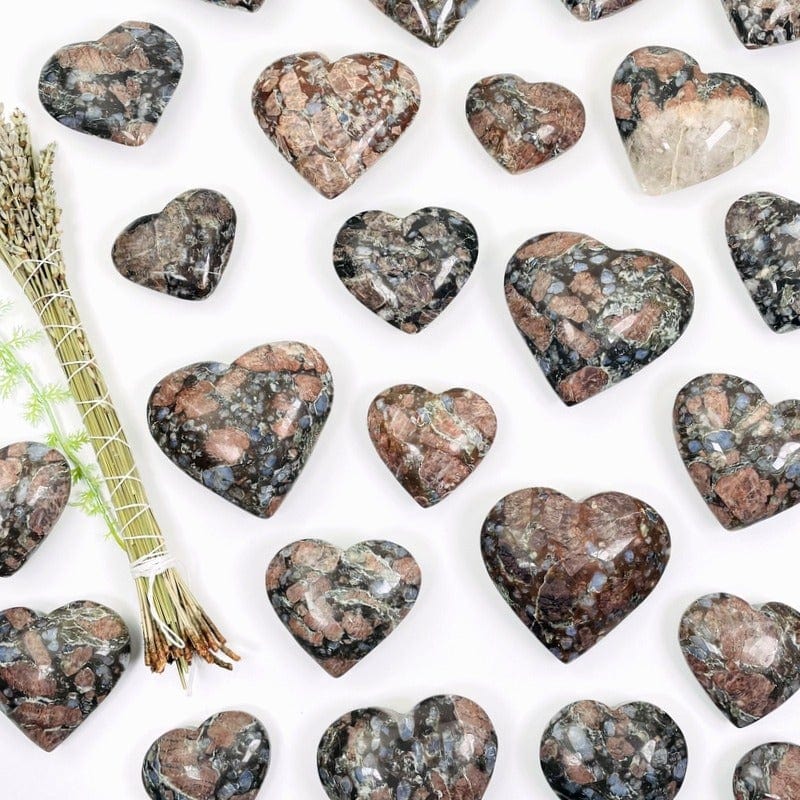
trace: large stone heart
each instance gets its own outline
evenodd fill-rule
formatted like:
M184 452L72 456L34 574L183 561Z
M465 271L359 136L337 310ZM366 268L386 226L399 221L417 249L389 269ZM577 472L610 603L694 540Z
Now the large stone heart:
M582 655L630 614L647 598L662 576L670 557L670 536L666 524L654 509L631 496L614 492L595 495L580 504L553 489L533 488L510 493L496 504L483 523L481 545L485 566L498 591L529 630L558 658L566 663Z
M459 293L471 275L478 256L478 235L470 221L457 212L442 208L423 208L402 219L383 211L367 211L350 218L340 230L334 246L333 259L337 274L352 295L373 312L395 327L407 333L417 333L437 318Z
M666 712L654 705L644 702L634 702L612 708L596 701L586 700L567 705L551 720L542 737L540 753L541 766L548 782L557 796L565 800L610 800L625 798L632 800L671 800L678 794L686 773L688 754L686 742L678 725Z
M420 88L414 73L402 63L388 56L372 53L353 54L332 62L317 52L308 52L288 56L267 67L256 82L252 96L253 110L263 130L287 161L326 198L334 198L346 190L393 145L414 119L420 104Z
M775 742L762 745L748 752L738 763L733 777L733 788L735 800L796 800L800 795L800 746L788 743Z
M43 68L39 83L40 99L47 112L66 127L125 145L136 146L144 144L153 133L181 78L183 67L183 56L179 44L169 33L154 25L142 22L125 22L98 40L70 45L58 51Z
M649 194L661 194L690 186L726 172L753 155L766 138L769 125L769 114L766 102L760 93L743 79L731 74L702 72L696 60L682 51L664 47L645 47L631 53L617 69L612 88L612 102L618 128L635 174L643 190Z
M114 611L91 601L76 601L43 616L26 608L13 608L0 612L0 705L3 711L33 742L46 751L52 751L79 727L113 689L127 666L130 652L130 634L124 622Z
M594 21L618 12L628 7L638 0L562 0L567 9L577 18L583 21Z
M324 541L307 539L290 544L277 553L267 569L266 584L271 604L281 620L304 650L333 677L341 677L389 636L408 614L416 601L421 583L420 568L412 555L399 545L386 541L365 541L343 550Z
M374 5L386 15L422 41L434 47L441 46L474 6L477 5L478 0L371 0Z
M796 505L800 500L800 401L786 400L774 406L769 404L755 385L739 377L723 374L707 374L690 381L677 395L673 412L674 433L680 454L695 485L720 523L728 530L735 530L772 516Z
M268 518L276 512L305 465L329 414L333 395L333 381L326 362L316 350L302 343L283 342L258 346L228 365L212 362L198 363L172 373L156 385L148 404L148 417L151 434L168 458L190 476L221 497L259 517Z
M318 748L317 760L320 779L329 798L335 800L431 800L435 798L458 800L481 800L493 774L497 752L497 737L490 719L476 703L463 697L444 695L430 698L420 703L408 714L371 708L357 710L345 715L331 725L323 736Z
M734 29L745 47L752 49L791 42L800 36L800 0L722 0L722 4L729 17Z
M416 385L404 384L387 389L373 400L368 413L368 429L370 437L380 457L398 481L417 503L424 508L437 504L458 487L479 465L492 446L496 434L497 422L493 409L485 399L470 390L455 388L438 395Z
M145 790L152 800L254 800L263 784L270 762L271 749L267 732L259 720L249 714L239 711L229 711L213 715L198 727L172 730L161 736L152 744L145 757L142 769L142 778Z
M659 254L640 250L617 251L584 234L560 232L537 235L523 244L509 262L505 277L506 300L513 319L554 390L566 405L574 405L633 375L664 353L681 336L692 315L694 300L692 283L681 267Z

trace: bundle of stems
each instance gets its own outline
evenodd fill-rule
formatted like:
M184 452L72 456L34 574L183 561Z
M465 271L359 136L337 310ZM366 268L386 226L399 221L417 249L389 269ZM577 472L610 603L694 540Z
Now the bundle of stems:
M184 686L194 654L227 669L238 656L226 646L226 640L192 594L168 554L165 539L152 512L132 454L69 289L61 246L60 211L53 182L54 144L37 153L33 149L26 117L18 110L8 118L0 104L0 257L22 288L45 329L66 376L67 383L84 424L102 474L106 502L113 519L114 537L127 554L137 588L143 633L146 664L155 672L163 672L167 664L175 663Z

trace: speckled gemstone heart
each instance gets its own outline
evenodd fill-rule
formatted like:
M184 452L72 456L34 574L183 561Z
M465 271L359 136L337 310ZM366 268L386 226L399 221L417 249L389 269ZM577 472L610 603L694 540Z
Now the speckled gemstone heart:
M230 364L207 362L192 365L168 375L155 387L148 404L148 418L151 434L166 456L188 475L228 501L259 517L268 518L277 511L305 465L328 417L333 397L333 381L325 360L315 349L296 341L258 346Z
M472 9L477 5L478 0L370 0L377 8L420 40L434 47L441 46Z
M638 499L616 492L598 494L580 503L554 490L545 488L530 488L511 493L498 502L486 518L482 529L481 546L485 567L500 594L527 628L560 660L567 663L585 653L636 609L656 587L669 561L671 542L666 524L656 511Z
M791 42L800 37L800 0L722 0L722 4L739 38L747 48L754 49Z
M170 731L158 738L149 749L143 762L142 779L145 791L154 800L255 800L264 781L270 762L270 744L267 732L258 719L242 711L228 711L213 715L196 728L183 728Z
M512 257L505 272L506 299L512 318L554 390L566 405L575 405L637 373L669 349L683 333L692 315L694 300L692 283L681 267L659 254L641 250L617 251L584 234L562 232L539 235L525 242Z
M442 208L423 208L402 219L383 211L367 211L350 218L340 230L334 246L333 259L337 274L352 295L361 303L390 324L407 333L417 333L431 323L447 308L469 279L478 256L478 235L470 221L457 212Z
M567 705L551 721L542 736L540 754L541 765L546 779L557 796L563 800L617 800L622 797L634 800L671 800L678 794L686 773L688 753L684 736L675 721L664 710L645 702L634 702L612 708L590 699Z
M380 457L397 480L423 509L437 504L458 487L479 465L492 446L496 434L497 422L493 409L485 399L470 390L455 388L438 395L416 385L404 384L387 389L373 400L368 413L368 428L370 437Z
M240 9L253 12L257 11L262 7L264 0L210 0L210 2L221 6Z
M183 55L179 44L169 33L154 25L143 22L126 22L111 31L99 40L70 45L58 51L43 68L39 82L39 96L45 110L59 122L69 128L128 146L140 146L150 138L170 101L182 75Z
M620 65L614 78L612 90L612 103L618 129L635 174L643 190L649 194L661 194L684 188L715 177L735 167L754 154L765 140L769 125L769 114L766 102L760 93L742 78L730 74L702 72L696 60L680 50L651 46L634 51Z
M492 722L480 706L468 699L452 695L429 697L407 714L371 708L357 710L343 716L329 727L319 744L317 758L320 780L330 800L402 800L429 800L449 798L460 800L482 800L491 778L497 754L497 738Z
M788 743L779 743L775 742L762 745L748 752L738 763L733 777L733 790L735 800L796 800L800 795L800 746Z
M392 147L416 116L421 100L419 84L413 72L403 64L388 56L372 53L353 54L332 62L319 53L308 52L288 56L267 67L256 82L252 96L253 110L262 129L284 157L316 190L328 198L334 198L346 190L370 167Z
M736 530L772 516L796 505L800 500L800 400L786 400L774 406L769 404L755 385L739 377L723 374L706 374L691 381L677 394L673 414L674 432L679 452L697 489L720 523L728 530Z
M130 652L130 635L124 621L114 611L91 601L76 601L43 616L27 608L13 608L0 612L0 707L29 739L46 751L52 751L79 727L115 687L127 665Z
M638 0L562 0L567 9L577 18L583 21L594 21L618 12L630 6Z
M344 550L324 541L308 539L293 543L279 551L268 567L266 581L269 599L278 616L303 649L333 677L341 677L379 645L406 617L416 601L421 585L420 568L412 555L399 545L386 541L364 541Z

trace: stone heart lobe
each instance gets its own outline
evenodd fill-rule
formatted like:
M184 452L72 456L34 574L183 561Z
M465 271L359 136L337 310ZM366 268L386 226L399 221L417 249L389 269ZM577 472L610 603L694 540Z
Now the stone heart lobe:
M561 0L567 8L574 16L582 21L594 21L618 12L628 7L638 0Z
M775 742L762 745L748 752L738 763L733 777L733 788L735 800L794 800L800 796L800 746L783 742Z
M371 0L374 5L391 19L422 41L434 47L441 46L479 0Z
M800 37L800 0L722 0L723 7L727 13L734 29L745 47L754 49L791 42Z
M264 0L210 0L210 2L221 6L240 9L252 12L258 11L262 7Z

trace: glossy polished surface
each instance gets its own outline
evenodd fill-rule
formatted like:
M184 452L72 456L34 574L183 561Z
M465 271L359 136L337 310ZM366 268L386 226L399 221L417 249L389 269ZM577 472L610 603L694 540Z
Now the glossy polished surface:
M739 762L736 768L733 781L734 800L796 800L800 795L800 746L789 743L773 742L756 747L745 755Z
M477 4L478 0L371 0L375 6L393 20L419 39L435 48L441 46L454 30Z
M753 49L792 42L800 36L800 0L722 0L722 4L738 37L747 48Z

